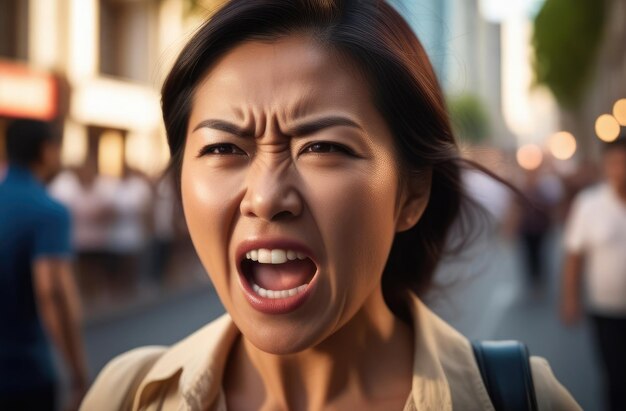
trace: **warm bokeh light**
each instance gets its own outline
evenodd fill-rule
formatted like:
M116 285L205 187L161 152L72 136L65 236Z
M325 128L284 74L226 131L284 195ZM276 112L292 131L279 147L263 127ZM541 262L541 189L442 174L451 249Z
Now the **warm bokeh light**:
M621 126L626 126L626 98L622 98L615 103L613 107L613 115L618 122Z
M152 176L159 174L166 166L169 159L169 151L165 136L157 136L150 133L129 132L126 138L125 148L126 160L129 166Z
M611 115L607 114L603 114L597 118L595 125L595 130L598 137L602 140L606 142L611 142L615 140L619 135L620 131L620 125L616 119L616 118Z
M550 152L554 157L560 160L566 160L571 158L575 154L577 146L576 140L574 136L570 133L565 131L561 131L550 136L547 142L547 145Z
M534 170L540 167L543 161L543 155L542 151L540 147L534 144L528 144L521 147L517 150L516 157L518 164L523 168L527 170Z
M82 125L69 120L65 122L61 155L62 163L66 166L78 166L84 163L86 158L88 149L87 144L87 129Z
M116 177L122 176L124 157L124 139L121 133L116 131L105 131L100 138L98 152L98 161L99 173L107 176Z

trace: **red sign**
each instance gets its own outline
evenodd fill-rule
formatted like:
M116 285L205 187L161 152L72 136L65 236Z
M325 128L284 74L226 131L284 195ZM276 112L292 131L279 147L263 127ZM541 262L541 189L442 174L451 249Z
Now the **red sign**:
M31 69L26 66L6 61L0 61L0 116L19 118L31 118L43 120L51 120L57 113L57 88L55 79L51 74Z

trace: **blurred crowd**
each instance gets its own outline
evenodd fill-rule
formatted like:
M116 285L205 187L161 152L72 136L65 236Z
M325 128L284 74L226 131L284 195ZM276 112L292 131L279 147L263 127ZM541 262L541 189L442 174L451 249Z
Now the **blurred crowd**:
M112 302L122 306L125 301L132 301L139 295L153 295L162 291L186 286L198 279L198 266L185 225L182 211L176 196L175 184L172 178L165 176L151 179L144 174L125 165L119 178L99 174L94 164L86 163L80 167L64 169L49 185L49 191L52 197L68 207L73 218L73 239L77 279L87 313L106 311Z
M520 247L520 252L525 262L529 281L540 282L543 276L543 268L541 264L543 243L548 234L564 225L572 203L578 193L599 182L601 178L601 172L598 162L588 159L577 162L570 161L566 163L549 156L543 157L540 164L532 168L524 168L516 160L514 152L492 147L474 147L467 151L466 157L493 172L513 186L513 190L479 171L467 171L464 180L468 191L490 215L498 228L498 234L509 240L516 240Z

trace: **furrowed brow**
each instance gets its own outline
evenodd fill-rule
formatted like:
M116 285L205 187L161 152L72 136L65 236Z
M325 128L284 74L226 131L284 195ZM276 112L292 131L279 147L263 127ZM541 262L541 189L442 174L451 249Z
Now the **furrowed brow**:
M338 116L331 116L329 117L325 117L304 122L301 124L296 125L287 131L287 134L294 136L303 136L313 134L326 128L341 126L351 127L363 130L361 126L349 118Z
M208 119L202 121L194 128L192 132L194 132L202 128L208 128L224 132L235 135L239 137L246 138L254 137L254 133L252 131L244 129L234 124L224 120L214 119Z

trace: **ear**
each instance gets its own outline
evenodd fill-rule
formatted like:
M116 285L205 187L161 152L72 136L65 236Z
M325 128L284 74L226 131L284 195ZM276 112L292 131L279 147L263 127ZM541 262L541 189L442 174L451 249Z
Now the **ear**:
M396 221L396 232L400 232L408 230L414 227L422 216L428 204L430 196L432 181L432 169L422 170L418 175L411 176L409 181L405 182L400 198L399 210L398 217Z

